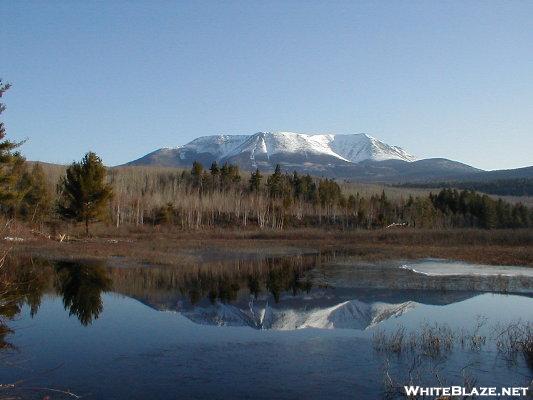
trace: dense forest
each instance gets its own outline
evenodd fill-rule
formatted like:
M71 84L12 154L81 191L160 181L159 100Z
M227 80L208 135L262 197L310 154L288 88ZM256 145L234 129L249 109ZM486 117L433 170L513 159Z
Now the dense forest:
M417 228L524 228L533 226L533 211L522 204L513 204L468 190L444 189L435 194L389 198L384 192L370 195L348 194L338 182L329 179L282 172L279 167L271 175L264 175L258 170L248 173L241 172L237 166L227 164L220 166L215 163L208 169L195 162L190 170L132 167L107 169L101 179L107 183L99 189L108 191L98 211L76 218L76 208L65 211L65 175L61 176L57 182L52 182L59 175L46 166L34 165L21 174L16 188L24 188L17 195L2 201L2 209L6 216L39 226L45 230L72 222L104 221L110 228L128 225L172 226L182 229L253 227L276 229L300 227L324 227L346 229L373 229L406 226Z
M237 166L227 164L220 166L215 163L208 169L195 162L190 171L153 171L149 169L124 168L110 170L110 181L115 193L112 205L114 224L167 224L187 228L238 226L253 226L273 228L322 226L349 229L370 229L394 226L405 226L425 228L522 228L531 226L533 221L532 211L520 203L515 205L467 190L460 191L445 189L434 195L390 199L384 193L367 196L345 193L337 181L292 173L283 173L278 166L273 174L265 176L258 170L248 174L241 174Z
M533 178L517 178L515 179L501 179L486 181L467 181L463 182L459 181L419 183L408 183L400 185L400 187L413 188L452 188L477 191L489 194L504 196L508 195L513 196L533 196Z

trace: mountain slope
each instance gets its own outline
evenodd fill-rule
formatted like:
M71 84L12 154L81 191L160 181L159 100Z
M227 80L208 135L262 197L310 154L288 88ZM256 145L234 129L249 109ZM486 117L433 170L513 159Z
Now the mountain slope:
M170 167L189 167L193 161L197 161L205 165L209 165L214 161L218 161L230 151L245 141L250 136L244 135L215 135L213 136L207 136L198 138L184 145L173 148L162 148L154 151L138 159L128 163L125 165L150 165Z
M533 178L533 166L525 167L513 169L509 169L486 171L480 171L477 173L463 177L462 181L463 180L469 180L490 181L506 179L524 179Z
M208 168L212 162L237 164L244 170L252 170L256 168L266 172L273 171L278 163L284 171L290 172L294 171L319 176L365 182L388 183L421 183L441 181L485 181L497 179L526 178L533 178L533 167L512 170L484 171L462 163L442 158L434 158L418 160L400 147L388 145L367 134L308 134L288 132L259 132L252 135L217 135L200 137L184 145L172 148L161 148L125 165L149 165L190 168L194 161L198 161Z
M331 139L330 146L335 152L351 162L355 163L367 160L380 161L396 159L409 162L415 160L415 157L408 153L403 149L397 146L391 146L386 144L367 134L360 134L358 135L328 135Z
M464 176L478 173L483 171L462 163L442 158L432 158L408 162L397 160L387 160L379 162L371 161L364 161L359 163L346 166L340 166L326 171L325 175L349 179L353 181L368 182L391 183L416 182L423 182L435 180L444 180L459 179Z
M260 132L253 135L218 135L201 137L190 142L185 145L174 148L162 148L127 164L136 165L188 166L195 160L207 164L214 161L238 163L243 168L250 168L261 167L265 169L273 169L276 163L295 165L302 163L324 165L344 165L365 160L373 160L378 161L396 159L408 162L413 161L414 157L401 148L388 145L366 134L341 135L325 134L312 135L289 132Z

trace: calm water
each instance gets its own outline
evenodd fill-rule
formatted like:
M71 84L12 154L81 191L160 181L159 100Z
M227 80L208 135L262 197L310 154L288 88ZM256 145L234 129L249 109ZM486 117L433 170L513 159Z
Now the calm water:
M448 384L463 384L465 371L476 379L478 386L528 386L533 374L521 353L512 360L498 352L494 341L490 340L497 326L519 321L533 321L533 279L528 271L519 268L508 274L466 275L465 267L436 260L414 263L392 262L375 265L356 263L347 258L294 257L274 259L216 263L195 267L125 267L63 263L36 265L23 269L26 285L19 290L25 297L11 313L14 319L7 324L14 332L4 338L14 348L1 351L0 384L25 380L10 392L28 398L70 398L66 395L52 390L70 391L84 398L102 399L253 398L376 399L384 395L383 375L386 364L391 375L404 383L405 371L413 363L416 353L390 354L376 351L372 341L377 332L393 333L403 326L409 332L437 322L456 332L476 332L488 338L480 350L456 345L436 357L423 357L421 371L438 370ZM434 384L431 373L421 373L420 383Z

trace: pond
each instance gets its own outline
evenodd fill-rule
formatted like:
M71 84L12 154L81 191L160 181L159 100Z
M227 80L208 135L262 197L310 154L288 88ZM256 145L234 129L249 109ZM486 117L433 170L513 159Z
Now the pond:
M96 263L48 262L21 262L12 270L14 284L10 301L4 291L2 347L0 354L0 384L18 383L0 390L0 394L25 398L152 399L220 399L224 398L283 399L351 399L402 398L400 387L410 382L426 386L463 385L474 382L476 386L529 386L533 377L532 360L511 342L518 334L530 336L533 319L533 276L529 268L472 266L440 260L400 261L369 264L354 260L347 256L313 255L217 262L196 266L123 266L117 261L112 267Z

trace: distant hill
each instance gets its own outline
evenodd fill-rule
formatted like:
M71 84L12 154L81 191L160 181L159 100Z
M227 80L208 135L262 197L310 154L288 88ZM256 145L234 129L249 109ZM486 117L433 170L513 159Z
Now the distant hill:
M533 166L529 166L531 167L526 167L514 169L508 169L488 171L483 171L473 174L464 176L461 180L464 181L472 180L479 181L491 181L495 180L518 179L524 179L533 178Z
M352 181L386 183L411 183L413 187L441 187L443 182L464 183L456 187L468 188L468 183L476 182L480 184L497 181L508 181L506 185L525 185L524 180L533 179L533 167L488 171L481 170L462 163L441 158L430 158L407 163L396 160L377 162L364 162L348 167L345 171L341 168L336 169L336 175L340 177L347 177Z
M375 161L365 161L353 165L331 168L325 175L333 176L359 182L393 183L414 182L424 182L436 180L448 180L457 179L466 175L478 173L483 171L462 163L441 158L433 158L407 162L399 160Z
M491 180L469 181L446 181L422 183L409 183L397 186L403 187L416 188L447 188L466 189L501 196L533 196L533 178L518 178L516 179L499 179Z

